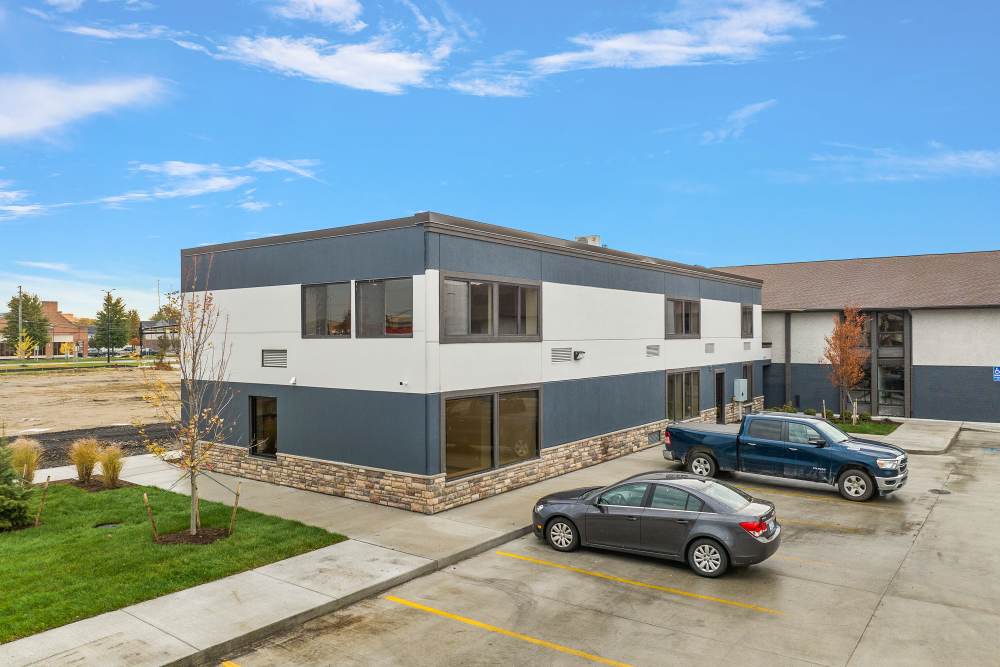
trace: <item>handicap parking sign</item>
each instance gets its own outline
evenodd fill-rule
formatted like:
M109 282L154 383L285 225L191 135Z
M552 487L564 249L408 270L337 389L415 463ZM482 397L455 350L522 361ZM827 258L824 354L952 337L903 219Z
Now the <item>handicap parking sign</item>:
M1000 366L994 366L993 369L993 381L998 382L1000 382Z

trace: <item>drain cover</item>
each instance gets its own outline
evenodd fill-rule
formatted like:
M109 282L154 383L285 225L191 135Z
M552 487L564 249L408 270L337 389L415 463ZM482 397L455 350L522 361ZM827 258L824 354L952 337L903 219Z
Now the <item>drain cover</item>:
M94 528L116 528L122 525L119 523L101 523L95 525Z
M951 492L947 490L941 489L930 489L930 493L941 495L947 495L951 494Z

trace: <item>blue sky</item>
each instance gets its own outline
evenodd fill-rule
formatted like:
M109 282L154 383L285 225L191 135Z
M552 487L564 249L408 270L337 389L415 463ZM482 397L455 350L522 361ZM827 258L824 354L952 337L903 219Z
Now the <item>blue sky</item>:
M156 305L156 280L164 290L178 287L179 248L388 218L433 210L562 237L599 233L611 247L693 263L714 265L1000 248L1000 87L997 82L999 4L991 2L934 3L761 0L686 2L468 2L429 0L261 0L240 3L143 0L0 0L0 298L5 302L18 283L76 314L93 314L105 288L117 288L146 317Z

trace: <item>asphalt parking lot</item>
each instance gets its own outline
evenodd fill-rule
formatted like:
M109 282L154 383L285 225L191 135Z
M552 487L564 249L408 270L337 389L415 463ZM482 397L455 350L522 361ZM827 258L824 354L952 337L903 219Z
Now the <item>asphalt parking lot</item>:
M681 564L583 549L563 555L529 536L271 638L229 659L237 665L470 665L535 664L684 665L706 660L752 665L818 664L845 665L1000 664L1000 538L996 509L1000 503L1000 434L965 431L947 455L911 457L909 484L898 494L863 504L842 500L832 488L741 475L726 480L775 503L784 530L781 550L767 562L712 580L698 577Z

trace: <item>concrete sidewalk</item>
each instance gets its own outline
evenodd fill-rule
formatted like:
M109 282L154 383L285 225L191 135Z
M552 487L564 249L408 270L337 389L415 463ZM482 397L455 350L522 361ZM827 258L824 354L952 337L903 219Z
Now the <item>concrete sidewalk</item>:
M859 437L884 442L900 447L910 454L940 454L945 452L957 438L960 431L963 427L963 422L914 419L906 419L894 432L888 435L869 435L859 434Z
M61 627L0 646L0 665L91 663L122 665L202 664L261 637L331 611L492 548L530 531L530 509L537 498L553 491L580 486L603 485L640 472L665 467L658 447L653 448L432 516L249 480L242 480L240 506L346 534L353 539L326 548ZM176 470L150 455L128 457L121 477L129 482L187 492ZM213 474L219 485L206 480L199 485L204 498L230 503L237 478ZM74 477L73 466L38 471L35 479Z

